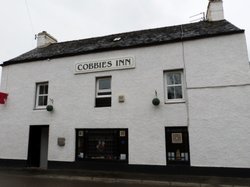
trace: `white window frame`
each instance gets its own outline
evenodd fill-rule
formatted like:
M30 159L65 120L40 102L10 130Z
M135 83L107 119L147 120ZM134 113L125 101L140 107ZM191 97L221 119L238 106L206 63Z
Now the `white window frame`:
M164 81L165 97L165 103L176 103L185 102L185 95L184 91L185 87L184 82L184 74L182 69L178 70L174 70L166 71L164 73ZM177 86L181 86L182 94L182 98L169 99L168 96L168 87L170 86L174 86L172 85ZM181 75L181 84L176 84L168 85L167 80L168 74L170 74L171 73L180 73Z
M112 96L111 83L111 76L107 77L97 77L96 80L96 98L103 98L110 97ZM102 79L109 79L110 81L110 89L101 89L99 88L100 82L100 80L104 80ZM107 93L105 92L110 92L110 94L98 95L98 93Z
M47 105L38 105L39 103L39 97L42 96L47 96L47 103L48 105L48 100L49 100L48 96L49 90L49 83L47 82L40 82L42 83L37 83L36 86L36 96L35 105L35 109L45 109ZM43 94L39 94L41 86L43 86L46 85L48 86L48 93Z

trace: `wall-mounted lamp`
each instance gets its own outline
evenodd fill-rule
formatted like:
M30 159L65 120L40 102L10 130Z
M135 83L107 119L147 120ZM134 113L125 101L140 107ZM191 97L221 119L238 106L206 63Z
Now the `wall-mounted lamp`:
M46 110L50 112L53 111L53 104L54 100L50 98L49 99L50 103L51 104L47 105Z
M157 96L157 91L155 89L155 97L152 101L152 104L156 106L158 106L160 103L160 101L158 97Z

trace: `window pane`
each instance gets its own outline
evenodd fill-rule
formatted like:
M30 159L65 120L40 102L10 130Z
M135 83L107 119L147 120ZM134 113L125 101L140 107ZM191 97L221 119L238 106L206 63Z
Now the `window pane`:
M174 80L173 73L168 73L167 76L167 84L169 85L173 85L174 84Z
M122 161L127 161L128 145L128 141L127 137L128 131L125 129L121 130L124 131L124 136L121 136L120 133L121 131L117 129L87 129L85 130L80 130L76 132L77 134L77 139L76 143L77 143L76 149L77 159L80 160L106 160L113 161L111 160ZM83 136L79 136L79 132L82 132Z
M44 85L45 89L44 88L45 94L48 94L48 85Z
M43 105L44 100L44 96L39 96L38 99L38 106L43 106L44 104Z
M174 95L174 87L168 87L168 99L174 99L175 98Z
M181 84L181 73L175 73L173 74L174 80L174 84Z
M103 98L96 98L96 107L110 107L112 102L111 99L111 97L105 97Z
M107 78L103 79L99 79L99 87L100 91L102 89L111 89L111 79L110 78Z
M174 72L172 73L167 73L167 83L168 85L181 84L182 83L181 78L181 73L179 72Z
M38 85L39 91L39 95L44 94L48 94L48 84L41 84L43 85Z
M39 85L39 94L44 94L45 89L44 91L44 85Z
M175 89L175 97L176 99L183 98L182 93L182 86L176 86Z
M44 96L44 100L43 103L45 107L47 104L48 97L46 96Z
M39 96L38 99L38 106L46 106L47 104L47 98L49 97L45 96Z

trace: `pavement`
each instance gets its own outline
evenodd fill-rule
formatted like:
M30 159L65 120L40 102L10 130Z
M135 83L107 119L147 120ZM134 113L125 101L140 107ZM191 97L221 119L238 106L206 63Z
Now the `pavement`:
M204 176L182 175L156 174L129 172L106 171L92 170L74 170L66 169L62 170L52 169L45 170L33 168L0 168L0 176L24 176L42 179L59 179L75 181L84 181L88 182L95 181L93 182L112 183L122 183L139 185L160 186L185 187L250 187L250 173L248 178L227 177L209 176Z

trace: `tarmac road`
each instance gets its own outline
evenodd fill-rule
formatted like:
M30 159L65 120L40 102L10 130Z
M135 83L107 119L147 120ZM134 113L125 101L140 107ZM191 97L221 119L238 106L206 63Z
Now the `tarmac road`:
M161 186L168 187L250 187L250 176L245 178L227 177L205 176L178 175L158 174L151 174L132 172L114 172L102 171L80 170L38 170L33 168L27 169L20 169L0 168L0 187L157 187Z
M136 184L127 182L108 181L104 182L100 181L95 181L75 180L63 179L39 177L28 176L8 175L0 175L0 187L147 187L162 186L164 185L148 184Z

